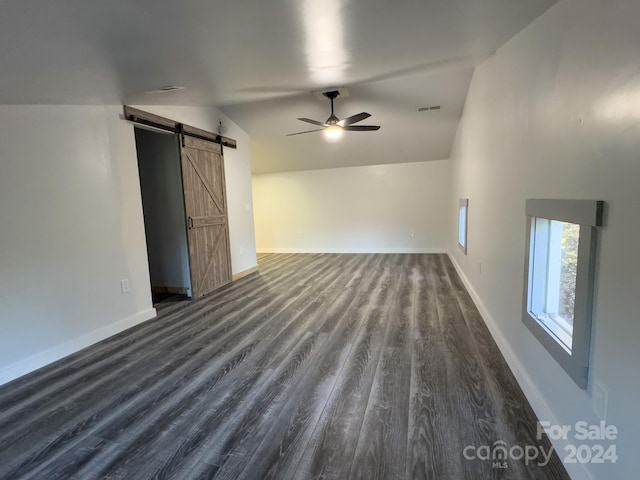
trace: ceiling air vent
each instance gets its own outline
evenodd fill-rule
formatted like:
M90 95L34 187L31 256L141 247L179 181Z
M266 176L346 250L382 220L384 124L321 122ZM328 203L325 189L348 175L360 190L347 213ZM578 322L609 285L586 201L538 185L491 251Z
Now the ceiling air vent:
M440 110L442 107L439 105L433 105L435 106L418 107L417 110L419 112L429 111L436 110Z
M172 85L167 85L169 86L164 86L160 88L151 90L148 90L142 93L148 94L169 93L184 90L185 88L184 86Z
M165 86L158 89L157 91L160 92L170 92L175 91L182 90L186 87L183 86L171 85L167 86Z

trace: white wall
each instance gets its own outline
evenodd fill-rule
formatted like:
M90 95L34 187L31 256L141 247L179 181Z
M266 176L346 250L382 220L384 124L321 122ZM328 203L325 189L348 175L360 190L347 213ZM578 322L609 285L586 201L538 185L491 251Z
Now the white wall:
M436 161L319 170L311 171L254 175L253 180L256 232L258 252L445 252L448 227L446 204L449 193L449 161Z
M254 231L253 204L251 181L251 168L249 144L249 135L223 114L214 108L205 107L139 106L142 110L169 118L187 124L213 132L217 132L219 119L228 128L224 135L237 140L237 149L223 147L227 195L231 250L232 270L234 274L247 270L257 265L255 232Z
M149 276L133 125L121 119L122 106L0 106L0 384L154 316L150 295ZM227 135L238 140L238 150L224 149L229 209L233 272L238 272L256 265L253 225L248 135L212 109L172 107L144 108L205 129L214 129L220 117L230 126ZM122 295L120 284L121 279L129 279L131 291Z
M521 322L525 237L525 198L575 198L600 199L608 202L607 220L601 236L593 325L591 380L598 379L610 392L607 422L616 425L621 432L617 441L618 463L581 467L567 465L574 478L583 478L587 470L594 479L637 479L637 455L640 444L640 416L638 412L640 349L640 295L640 257L636 251L640 236L638 183L640 179L640 38L636 19L640 18L640 4L636 1L563 0L496 52L495 56L476 68L452 155L452 195L449 203L451 219L456 217L458 198L469 197L468 257L456 247L455 223L448 238L450 252L464 274L491 329L540 418L569 425L581 420L592 422L598 421L592 410L591 386L585 391L577 387Z
M177 135L160 133L140 128L135 128L136 146L142 198L149 268L152 287L166 287L182 289L191 296L191 286L188 244L186 225L180 153Z
M152 307L133 128L119 118L121 107L0 106L0 384L155 315ZM129 279L131 292L121 294L120 279Z

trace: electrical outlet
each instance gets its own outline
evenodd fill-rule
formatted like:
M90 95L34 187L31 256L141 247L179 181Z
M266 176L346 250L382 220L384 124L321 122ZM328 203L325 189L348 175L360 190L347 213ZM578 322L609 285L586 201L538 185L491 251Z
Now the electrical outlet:
M122 279L120 282L122 295L130 292L130 284L129 279Z
M251 207L249 203L245 203L247 204L244 204L244 211L245 213L249 213L251 211Z
M410 238L414 238L415 236L415 235L414 231L410 231Z
M593 410L599 419L606 421L608 405L608 392L606 388L598 381L594 379L592 389L592 404Z
M244 247L240 247L239 250L239 255L244 255Z

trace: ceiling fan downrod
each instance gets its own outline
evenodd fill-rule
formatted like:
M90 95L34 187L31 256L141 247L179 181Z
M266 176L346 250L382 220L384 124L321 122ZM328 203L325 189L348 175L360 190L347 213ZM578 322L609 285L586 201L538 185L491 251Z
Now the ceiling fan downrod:
M334 113L334 99L340 94L339 91L329 91L323 93L324 96L330 99L331 107L331 114L329 118L327 119L326 123L329 125L333 125L337 124L339 120L338 118Z

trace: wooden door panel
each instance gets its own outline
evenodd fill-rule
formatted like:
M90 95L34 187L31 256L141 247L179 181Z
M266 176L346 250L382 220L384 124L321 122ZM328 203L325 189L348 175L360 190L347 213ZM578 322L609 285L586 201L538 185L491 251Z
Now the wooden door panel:
M190 256L190 260L194 265L192 272L192 288L195 296L202 296L230 282L230 272L227 268L227 229L225 224L205 227L195 227L190 230L189 239L190 247L193 252Z
M185 153L189 162L192 182L198 183L198 181L202 183L201 187L205 189L207 194L204 197L205 203L197 202L194 205L202 215L213 209L217 209L218 214L224 214L226 211L223 198L219 198L222 191L222 181L219 177L217 169L210 160L208 152L203 152L196 150L185 148ZM201 189L197 189L192 193L198 197L202 194Z
M217 225L225 225L227 220L225 216L219 215L214 216L198 217L192 219L193 228L196 228Z
M224 164L220 145L186 136L181 151L183 182L188 233L189 251L193 297L202 296L230 282L232 277L230 259L230 252L226 198L226 190L224 180Z

